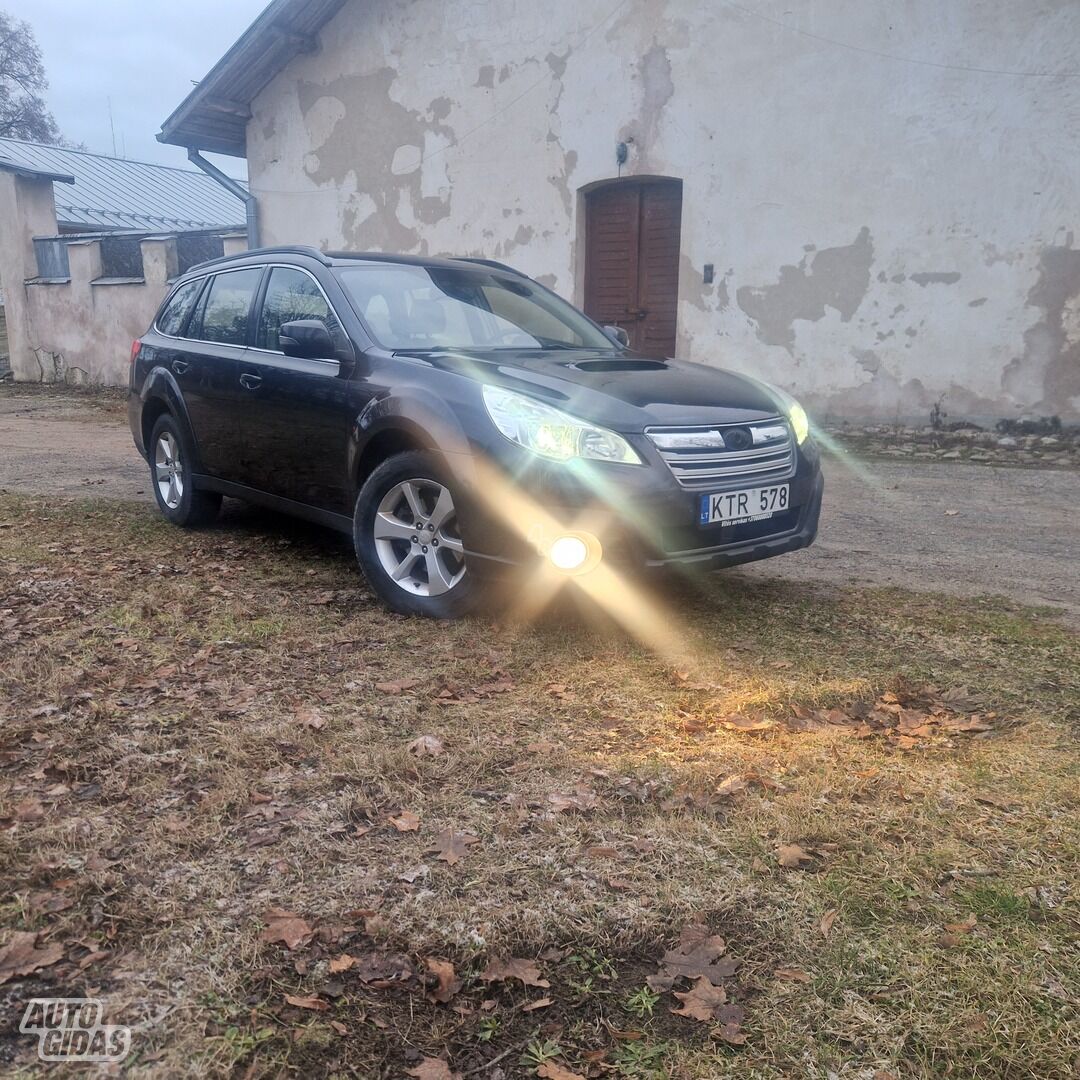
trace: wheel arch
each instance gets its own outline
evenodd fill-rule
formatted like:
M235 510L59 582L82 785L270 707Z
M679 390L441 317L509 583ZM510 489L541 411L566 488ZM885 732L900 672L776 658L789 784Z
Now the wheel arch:
M187 440L192 457L192 467L197 472L200 468L198 448L183 397L171 373L161 368L156 368L148 375L141 394L142 404L140 416L140 430L148 458L152 452L150 445L150 435L155 424L162 414L170 414L183 429L182 433Z
M423 391L406 397L394 395L371 400L354 422L350 450L349 472L354 485L353 498L376 467L394 454L415 450L427 450L439 454L462 481L469 482L472 476L460 475L469 459L470 449L467 437L458 419L442 400Z

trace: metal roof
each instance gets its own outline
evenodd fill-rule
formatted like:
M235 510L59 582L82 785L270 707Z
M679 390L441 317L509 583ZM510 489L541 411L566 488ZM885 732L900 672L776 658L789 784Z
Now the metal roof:
M88 152L0 137L0 169L57 180L74 186L54 189L58 225L96 229L141 229L169 231L240 225L244 220L244 204L202 172L123 159Z
M249 119L251 101L297 53L313 51L317 48L317 33L346 0L273 0L163 124L157 138L161 142L243 158L246 153L246 126Z

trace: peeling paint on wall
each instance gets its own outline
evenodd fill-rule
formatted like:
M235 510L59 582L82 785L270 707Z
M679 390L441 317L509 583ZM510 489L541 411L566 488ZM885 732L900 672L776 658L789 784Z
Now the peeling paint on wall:
M958 272L917 272L910 275L910 279L917 284L924 287L930 284L953 284L959 281L962 275Z
M1024 333L1024 354L1011 362L1003 376L1003 387L1011 392L1034 398L1051 411L1062 402L1071 402L1074 409L1080 407L1080 250L1069 247L1049 247L1042 252L1038 279L1028 294L1027 305L1042 311L1042 317Z
M828 307L835 309L843 321L850 321L869 289L873 247L869 228L865 225L851 244L822 250L804 256L798 265L781 266L778 283L758 287L741 285L736 294L738 305L757 325L757 335L766 344L782 346L792 352L795 340L794 322L799 319L814 321L824 318Z
M317 184L336 184L360 167L355 140L341 130L349 127L349 111L345 103L363 102L365 113L362 153L371 159L391 163L377 187L368 186L342 210L342 227L347 246L358 251L367 249L409 251L422 248L420 225L433 225L450 214L449 186L443 195L431 196L423 194L422 158L434 135L444 144L453 138L453 131L442 123L451 110L451 101L443 96L431 101L427 115L399 104L390 94L398 75L394 68L385 67L369 75L344 76L324 84L301 80L296 86L300 109L311 135L312 148L303 161L306 175ZM407 201L415 224L403 222L403 201Z

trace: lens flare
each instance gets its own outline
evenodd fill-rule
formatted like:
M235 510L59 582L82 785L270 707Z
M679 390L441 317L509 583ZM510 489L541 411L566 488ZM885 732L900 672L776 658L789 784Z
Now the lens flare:
M585 564L589 557L589 548L585 541L580 537L573 535L559 536L550 547L549 557L554 566L561 570L570 571L578 570Z

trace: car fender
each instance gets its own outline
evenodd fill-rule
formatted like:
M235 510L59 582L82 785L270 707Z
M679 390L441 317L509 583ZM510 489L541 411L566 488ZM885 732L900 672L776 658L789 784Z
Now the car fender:
M471 484L476 479L471 464L471 445L463 427L453 410L437 395L424 388L410 388L408 393L391 393L371 399L356 418L352 428L349 452L349 468L354 474L359 460L369 443L380 433L390 430L404 432L444 456L449 466L463 483Z
M155 366L148 374L139 395L144 410L151 401L157 400L162 401L183 428L194 457L194 471L201 471L198 447L189 415L183 396L172 372L161 366ZM149 450L144 447L144 456Z

